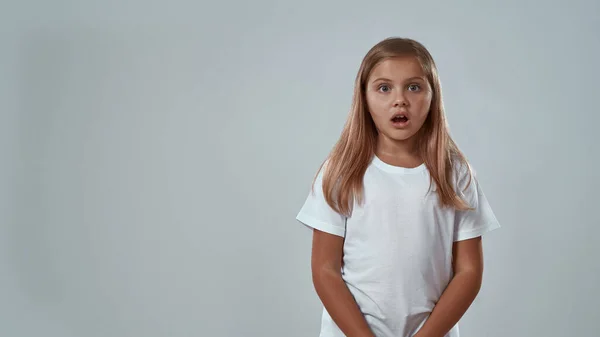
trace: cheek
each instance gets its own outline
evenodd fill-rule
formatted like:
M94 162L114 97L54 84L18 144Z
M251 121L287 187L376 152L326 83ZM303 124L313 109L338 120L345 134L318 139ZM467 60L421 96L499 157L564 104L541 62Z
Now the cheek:
M424 95L420 95L416 97L415 98L412 103L414 107L415 107L417 111L414 111L421 114L425 114L429 111L431 104L431 96L430 94L426 94Z
M374 118L378 118L380 116L385 114L387 110L386 109L387 104L384 97L371 97L367 99L367 105L369 109L369 111Z

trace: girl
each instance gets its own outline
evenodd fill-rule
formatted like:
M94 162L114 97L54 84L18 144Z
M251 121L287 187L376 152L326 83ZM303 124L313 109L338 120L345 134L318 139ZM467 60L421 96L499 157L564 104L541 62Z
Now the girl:
M339 140L328 157L320 167L313 183L313 188L297 216L298 221L313 229L311 268L315 289L324 306L320 337L459 337L458 322L475 298L481 286L483 267L481 235L500 226L469 164L450 136L445 117L437 68L428 50L417 41L403 38L388 38L375 45L364 57L356 78L351 112Z

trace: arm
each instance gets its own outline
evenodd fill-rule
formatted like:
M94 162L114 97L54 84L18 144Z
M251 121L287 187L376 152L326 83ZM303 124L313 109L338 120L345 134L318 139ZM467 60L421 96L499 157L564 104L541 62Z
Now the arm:
M339 236L320 231L315 229L313 232L313 239L311 265L313 282L317 293L330 316L343 333L348 337L375 337L368 325L353 296L346 285L341 275L341 270L344 238Z
M470 306L476 297L480 289L482 280L483 268L483 258L481 237L476 237L471 239L455 242L453 246L453 260L454 276L433 310L429 318L415 337L443 337L461 318Z

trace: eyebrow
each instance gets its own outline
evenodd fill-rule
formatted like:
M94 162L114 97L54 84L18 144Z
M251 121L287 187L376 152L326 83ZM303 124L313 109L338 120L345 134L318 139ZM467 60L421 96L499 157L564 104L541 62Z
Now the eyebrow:
M372 83L374 83L378 81L382 81L391 82L393 81L387 78L380 77L372 81ZM419 79L417 80L427 81L422 77L418 76L414 76L414 77L409 78L404 81L409 81Z

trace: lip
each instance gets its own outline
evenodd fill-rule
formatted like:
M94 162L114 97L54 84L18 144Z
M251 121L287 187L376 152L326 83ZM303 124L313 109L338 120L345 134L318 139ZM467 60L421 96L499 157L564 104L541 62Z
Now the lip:
M410 114L407 112L400 111L393 114L390 120L390 122L394 128L401 129L405 128L409 126L411 121ZM407 121L403 122L394 122L393 120L395 116L399 116L397 115L402 115L406 117Z
M395 116L402 115L409 119L411 118L411 116L409 112L407 111L398 111L394 113L393 113L391 117L392 120Z
M408 127L410 125L411 121L409 118L406 122L396 122L390 121L391 125L395 128L399 129L403 129Z

